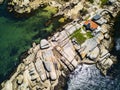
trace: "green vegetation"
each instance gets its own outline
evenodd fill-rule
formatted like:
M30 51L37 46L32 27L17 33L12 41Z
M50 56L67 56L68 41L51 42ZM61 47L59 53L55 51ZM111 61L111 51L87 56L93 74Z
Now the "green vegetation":
M75 31L70 37L72 38L70 39L75 38L76 38L77 42L80 44L82 44L86 39L94 37L91 35L91 32L82 33L80 28L79 30Z
M42 38L47 38L47 36L51 34L52 30L53 31L60 26L59 22L58 21L59 17L58 19L57 17L55 21L53 17L52 21L53 19L54 21L47 26L45 26L45 23L49 21L51 18L51 16L57 12L57 8L55 8L47 6L48 7L42 8L44 9L39 9L34 15L29 18L27 18L23 20L19 20L7 18L3 16L5 14L1 13L0 14L0 48L1 46L0 51L0 82L4 79L7 74L9 74L9 72L13 71L13 69L19 62L19 57L21 53L27 50L31 47L32 42L40 42L38 41Z
M107 4L108 0L101 0L101 5L103 5Z
M58 9L54 7L48 6L43 9L44 10L49 11L48 15L49 13L49 15L57 13Z
M63 23L65 20L65 18L60 18L58 21L61 23Z
M60 23L64 23L67 19L67 18L63 16L64 17L62 17L57 21Z

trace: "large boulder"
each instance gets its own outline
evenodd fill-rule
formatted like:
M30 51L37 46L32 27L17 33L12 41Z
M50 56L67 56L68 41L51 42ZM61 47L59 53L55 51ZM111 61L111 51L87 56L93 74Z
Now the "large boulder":
M96 40L96 38L89 38L91 39L87 39L81 46L81 49L84 48L84 50L80 52L82 58L84 58L87 54L88 52L93 51L93 49L97 47L98 43Z
M45 39L42 39L40 42L40 48L43 49L49 48L50 46L49 42Z
M54 81L55 79L56 81L57 77L54 65L51 61L44 61L44 64L46 69L49 73L50 77L50 79Z
M108 40L110 37L110 36L107 32L104 37L106 37L104 38Z
M51 66L52 62L48 61L44 61L44 65L46 70L49 72L51 72Z
M45 81L47 78L45 69L43 65L43 62L39 59L41 58L38 58L35 63L35 66L38 73L42 81Z
M92 58L92 60L97 58L99 54L100 51L98 47L97 47L87 55L91 60Z

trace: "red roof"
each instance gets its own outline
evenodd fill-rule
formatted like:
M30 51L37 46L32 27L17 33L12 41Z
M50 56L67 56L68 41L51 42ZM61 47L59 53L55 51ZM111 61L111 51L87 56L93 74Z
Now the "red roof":
M88 25L90 25L90 29L97 29L98 25L94 22L92 20L88 20L83 24L87 26Z

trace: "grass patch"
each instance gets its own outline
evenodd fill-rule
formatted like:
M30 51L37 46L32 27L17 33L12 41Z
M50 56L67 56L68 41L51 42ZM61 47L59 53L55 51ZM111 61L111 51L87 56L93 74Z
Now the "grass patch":
M94 36L90 33L92 32L87 32L86 34L88 38L92 38Z
M81 29L77 30L70 36L71 39L76 38L77 42L80 44L82 44L85 40L93 37L91 33L92 32L81 33Z

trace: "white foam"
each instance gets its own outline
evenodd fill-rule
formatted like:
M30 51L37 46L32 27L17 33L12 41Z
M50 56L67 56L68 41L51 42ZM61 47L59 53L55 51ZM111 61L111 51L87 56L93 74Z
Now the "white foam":
M107 90L111 90L115 87L110 87L112 86L112 82L111 84L112 80L111 81L110 77L107 76L105 77L101 75L99 70L97 69L95 65L85 65L81 66L81 64L70 76L70 78L68 82L68 90L104 90L102 89Z

